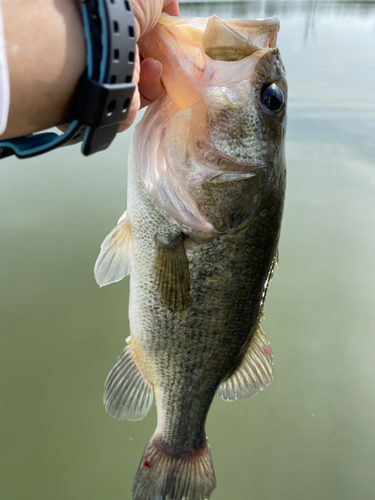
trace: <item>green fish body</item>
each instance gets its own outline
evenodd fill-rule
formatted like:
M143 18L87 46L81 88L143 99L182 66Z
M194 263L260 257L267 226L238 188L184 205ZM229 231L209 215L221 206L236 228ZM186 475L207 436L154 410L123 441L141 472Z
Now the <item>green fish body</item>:
M141 46L143 56L159 58L163 64L163 79L166 89L162 97L148 109L136 130L129 157L128 210L104 241L95 269L96 279L101 286L117 281L130 273L129 317L131 334L126 347L107 378L104 399L107 410L114 418L136 420L146 416L155 395L159 423L146 448L133 484L132 500L201 500L209 498L216 484L205 428L206 417L215 394L228 401L250 396L269 385L273 376L272 351L260 324L267 287L276 261L285 192L285 157L284 150L287 88L284 68L276 45L277 18L260 21L221 21L215 15L208 19L188 18L173 19L165 16Z

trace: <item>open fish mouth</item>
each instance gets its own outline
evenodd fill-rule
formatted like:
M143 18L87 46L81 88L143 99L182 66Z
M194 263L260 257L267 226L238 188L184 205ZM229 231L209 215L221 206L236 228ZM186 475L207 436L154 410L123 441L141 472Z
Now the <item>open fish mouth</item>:
M158 24L146 39L140 40L140 49L144 57L153 57L161 61L163 68L162 80L172 101L181 109L186 109L202 99L201 85L214 86L218 85L223 86L227 83L233 85L233 75L237 74L235 80L241 81L244 72L256 73L256 64L260 56L271 49L275 49L277 36L279 29L279 21L276 16L262 20L229 20L223 21L214 15L208 18L175 18L162 14ZM228 63L238 62L239 64L228 75ZM239 62L254 55L253 61Z
M287 89L284 69L276 43L279 24L277 17L261 20L220 20L216 15L209 18L176 18L162 15L158 24L146 38L140 40L140 49L143 56L157 58L163 64L162 80L166 89L165 94L147 110L144 121L139 125L134 149L135 161L138 166L140 177L156 203L180 223L188 228L214 233L225 226L211 219L198 199L202 197L202 190L211 190L210 199L222 205L225 190L224 179L229 190L230 183L238 181L249 182L248 189L257 193L247 215L256 210L262 198L259 187L266 170L270 171L279 153L279 141L272 138L283 135ZM220 196L212 193L212 183L223 186ZM220 211L220 207L211 206L209 211ZM271 105L263 105L267 97Z

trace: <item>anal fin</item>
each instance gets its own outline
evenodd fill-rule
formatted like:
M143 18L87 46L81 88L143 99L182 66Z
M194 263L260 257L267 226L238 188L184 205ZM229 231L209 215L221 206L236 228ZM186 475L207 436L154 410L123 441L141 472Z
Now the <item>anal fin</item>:
M183 241L184 234L180 233L165 243L160 236L156 235L156 253L154 263L154 279L158 289L161 298L165 306L173 312L182 312L187 309L190 301L190 280L189 265Z
M244 398L249 397L264 389L270 384L273 379L273 353L259 320L256 328L241 364L235 372L227 379L220 384L216 394L224 400L231 401Z
M153 388L151 384L143 375L140 371L135 362L131 351L130 346L126 346L120 355L117 361L110 372L105 382L104 403L107 412L116 419L127 420L139 420L145 417L151 407L153 399Z

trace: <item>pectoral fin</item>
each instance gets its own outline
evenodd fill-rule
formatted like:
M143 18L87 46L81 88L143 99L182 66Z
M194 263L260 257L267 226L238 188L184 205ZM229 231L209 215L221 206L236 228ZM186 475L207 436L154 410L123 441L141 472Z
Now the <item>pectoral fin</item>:
M126 275L130 274L131 266L131 257L132 237L130 223L125 213L119 220L117 225L108 235L104 240L101 246L101 251L95 264L94 273L96 280L100 287L122 280Z
M224 400L231 401L252 396L270 384L273 378L273 354L267 339L259 321L246 353L239 368L226 380L220 384L216 394Z
M156 236L156 252L154 264L154 278L161 298L166 307L173 312L182 312L187 309L190 299L190 279L189 266L183 242L183 234L180 233L169 241L165 241L161 236Z

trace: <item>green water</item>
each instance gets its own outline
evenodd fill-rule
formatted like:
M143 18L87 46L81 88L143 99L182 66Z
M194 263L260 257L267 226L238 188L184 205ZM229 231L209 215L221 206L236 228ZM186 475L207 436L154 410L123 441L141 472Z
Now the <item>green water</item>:
M279 46L287 69L290 95L287 150L288 164L288 189L280 248L280 264L269 290L264 326L275 353L275 381L264 393L245 401L226 403L215 399L206 424L218 482L213 500L372 500L375 496L375 337L374 333L375 299L375 161L375 3L264 2L257 3L182 4L183 15L208 15L215 13L223 17L258 17L276 14L282 19ZM143 422L115 422L102 408L102 385L128 334L127 315L128 281L99 290L91 272L102 240L126 208L126 162L131 130L117 138L110 150L86 160L75 146L28 161L2 160L0 170L0 500L129 500L132 481L143 450L156 425L155 407Z

